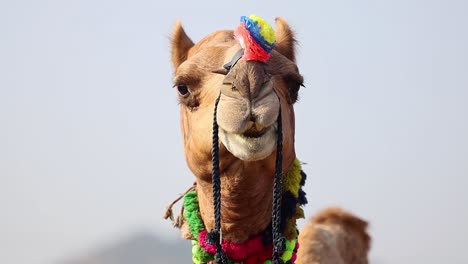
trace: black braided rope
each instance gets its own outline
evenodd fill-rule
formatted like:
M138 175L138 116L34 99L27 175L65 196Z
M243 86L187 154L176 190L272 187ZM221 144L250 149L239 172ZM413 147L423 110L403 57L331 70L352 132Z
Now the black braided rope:
M284 263L281 258L281 254L285 249L285 239L282 234L281 229L281 214L282 192L282 171L283 151L282 153L283 146L282 119L281 112L281 108L280 108L277 120L277 152L275 168L275 173L273 191L272 221L273 250L272 259L272 264L280 264Z
M208 233L207 238L209 244L215 243L217 249L216 253L215 260L217 264L227 264L227 258L221 246L221 181L220 177L219 154L219 143L218 134L217 113L217 109L220 98L220 94L215 102L213 122L212 149L212 174L213 196L213 201L215 220L215 227Z

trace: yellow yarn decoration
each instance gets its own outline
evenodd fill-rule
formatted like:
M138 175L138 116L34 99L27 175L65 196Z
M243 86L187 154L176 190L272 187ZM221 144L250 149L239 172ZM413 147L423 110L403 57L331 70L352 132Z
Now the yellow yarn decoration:
M287 191L291 192L297 199L299 197L299 193L301 178L301 166L300 161L296 158L293 163L291 167L288 171L283 177L283 189L285 193Z
M249 16L249 18L255 21L260 25L261 29L260 28L260 33L266 41L270 44L274 43L275 41L275 32L274 30L269 23L262 18L254 14L253 14Z

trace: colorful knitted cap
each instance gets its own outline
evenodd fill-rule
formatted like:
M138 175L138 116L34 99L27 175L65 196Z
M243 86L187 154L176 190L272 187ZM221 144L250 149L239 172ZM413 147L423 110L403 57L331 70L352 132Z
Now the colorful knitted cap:
M275 34L274 30L268 22L261 18L255 15L251 15L248 17L243 15L240 20L241 22L234 32L234 35L244 50L243 59L247 60L254 60L258 61L265 62L269 59L271 52L275 45Z

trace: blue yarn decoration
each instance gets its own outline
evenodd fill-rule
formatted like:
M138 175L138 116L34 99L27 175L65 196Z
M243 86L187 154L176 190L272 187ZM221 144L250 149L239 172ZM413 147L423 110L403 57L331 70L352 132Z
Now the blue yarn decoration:
M245 27L250 33L251 35L258 44L268 53L270 53L273 49L275 47L275 43L270 43L264 39L264 38L261 34L261 27L258 23L258 22L253 20L246 16L241 16L240 20L243 24L244 22Z

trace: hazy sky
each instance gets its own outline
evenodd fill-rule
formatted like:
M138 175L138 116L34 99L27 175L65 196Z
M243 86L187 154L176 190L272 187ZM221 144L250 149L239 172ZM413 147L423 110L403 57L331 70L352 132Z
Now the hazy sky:
M320 208L338 204L370 221L373 241L371 256L375 263L410 264L468 263L468 107L468 2L443 0L332 1L245 1L116 1L3 1L0 6L0 264L50 264L140 230L160 232L166 240L179 234L161 218L165 205L192 183L193 177L185 166L179 129L176 93L172 88L168 38L173 24L179 17L195 42L214 30L235 28L241 15L257 14L272 22L277 15L286 18L295 30L299 41L298 64L307 82L296 108L297 122L297 154L309 176L306 189L310 201L305 213L312 216Z

